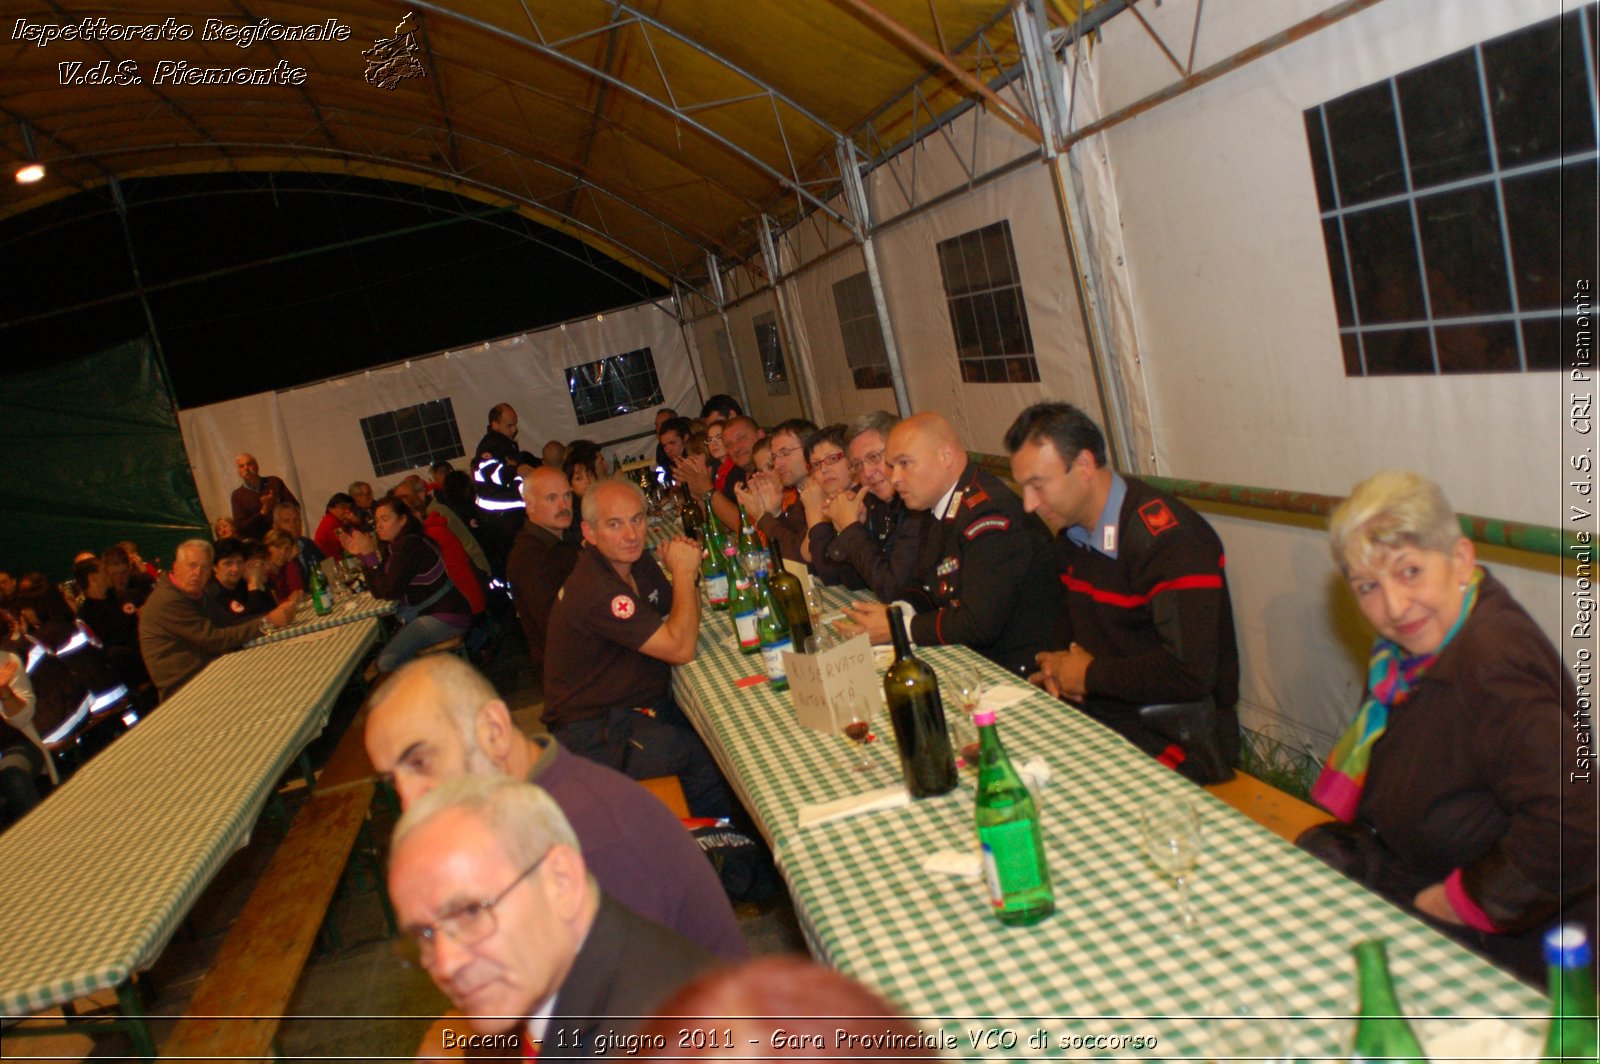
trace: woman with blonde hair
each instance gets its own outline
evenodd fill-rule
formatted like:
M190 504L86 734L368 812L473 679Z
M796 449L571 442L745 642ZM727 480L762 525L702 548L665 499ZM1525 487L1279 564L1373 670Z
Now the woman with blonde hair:
M1339 819L1303 833L1298 844L1527 979L1541 977L1539 934L1560 916L1585 921L1594 936L1596 789L1570 781L1580 751L1566 711L1576 704L1576 687L1553 645L1501 583L1482 566L1438 485L1415 473L1391 469L1362 481L1330 517L1331 548L1362 613L1377 632L1361 707L1313 786L1312 798Z

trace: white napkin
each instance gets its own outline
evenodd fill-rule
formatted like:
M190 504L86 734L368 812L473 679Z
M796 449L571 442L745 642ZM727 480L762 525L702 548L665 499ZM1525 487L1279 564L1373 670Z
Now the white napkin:
M898 808L909 804L912 799L902 783L891 786L826 802L803 805L799 810L798 826L802 829L859 814Z
M1464 1024L1421 1024L1416 1027L1424 1036L1429 1060L1449 1064L1459 1062L1492 1060L1509 1062L1526 1061L1530 1064L1538 1058L1541 1040L1536 1033L1516 1027L1498 1018L1482 1016Z
M1038 689L1028 686L1021 686L1010 684L1001 684L984 690L977 708L984 710L1001 710L1019 702Z

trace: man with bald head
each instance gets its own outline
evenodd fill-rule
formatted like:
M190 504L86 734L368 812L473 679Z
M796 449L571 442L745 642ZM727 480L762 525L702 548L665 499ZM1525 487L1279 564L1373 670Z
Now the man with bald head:
M693 816L723 817L733 813L733 797L704 744L672 698L670 667L693 660L697 647L700 607L696 586L700 562L699 543L678 535L659 548L673 579L670 583L646 543L645 499L638 487L620 478L598 481L582 498L582 530L586 544L551 611L546 643L544 724L569 749L638 779L678 775Z
M558 593L577 563L578 545L568 534L573 522L572 492L566 476L557 468L535 468L523 479L522 491L527 519L512 546L506 566L507 577L531 661L538 676L542 679L549 614Z
M261 476L256 457L247 453L240 453L236 458L236 469L243 483L233 491L231 498L232 517L237 537L259 539L273 527L275 509L281 503L299 503L282 479L276 476Z
M508 708L487 679L469 665L450 655L433 655L409 662L378 690L365 725L366 750L375 768L391 780L405 809L442 783L466 776L508 776L544 787L571 822L589 867L602 889L640 916L675 930L725 960L744 957L747 948L715 871L694 840L664 804L637 783L614 770L568 752L550 736L528 737L515 726Z
M931 519L918 563L916 583L899 594L912 642L921 645L964 644L1022 677L1034 672L1036 655L1046 647L1057 603L1048 531L1038 518L1025 512L1021 500L1002 481L969 461L967 451L950 421L935 413L921 413L900 422L889 434L885 455L891 483L909 510L929 511ZM848 609L851 616L867 630L876 644L890 641L885 605L864 602Z

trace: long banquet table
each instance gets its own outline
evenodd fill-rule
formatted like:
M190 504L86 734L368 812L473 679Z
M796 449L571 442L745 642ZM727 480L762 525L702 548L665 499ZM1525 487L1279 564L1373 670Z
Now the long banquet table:
M1549 1006L1538 993L1309 856L1064 705L1037 691L998 714L1002 737L1015 762L1042 757L1053 777L1038 794L1058 910L1033 928L1006 928L996 922L981 881L930 874L921 864L934 851L974 852L974 781L967 772L952 794L801 830L796 820L799 807L894 783L899 773L886 713L875 722L881 767L865 782L847 767L846 740L798 726L788 697L763 684L736 685L761 670L759 659L738 654L727 614L706 612L696 660L675 670L675 693L771 844L815 956L878 989L966 1056L1163 1057L1204 1055L1210 1031L1206 1016L1245 999L1292 1017L1296 1051L1309 1059L1347 1051L1356 998L1351 946L1362 938L1385 937L1400 998L1426 1041L1463 1017L1523 1017L1512 1024L1534 1028ZM1189 793L1200 807L1206 845L1192 886L1203 927L1187 941L1172 938L1175 891L1142 856L1137 825L1140 804L1156 794ZM937 671L960 661L981 663L990 684L1017 681L964 647L935 647L916 651ZM1115 1040L1154 1036L1153 1047ZM845 596L830 589L829 609L836 610Z
M289 639L364 619L388 616L396 611L398 603L394 600L378 599L369 592L362 592L346 596L336 601L327 615L317 615L309 599L302 601L291 624L269 630L247 643L246 647L251 648Z
M267 798L306 745L322 731L338 695L361 659L378 638L379 622L370 618L220 657L76 774L0 838L0 1015L22 1016L108 988L117 988L128 1008L127 985L133 974L153 964L200 894L230 855L244 844Z

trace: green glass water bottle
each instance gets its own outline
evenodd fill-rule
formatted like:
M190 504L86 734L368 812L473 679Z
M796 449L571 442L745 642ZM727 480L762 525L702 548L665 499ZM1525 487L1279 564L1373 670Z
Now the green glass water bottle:
M1350 1059L1353 1064L1374 1064L1404 1061L1426 1061L1427 1057L1401 1010L1388 969L1385 942L1381 938L1359 942L1353 949L1357 970L1360 1001L1360 1012Z
M703 526L704 537L702 556L702 583L706 591L709 607L714 610L727 610L730 586L725 560L725 536L710 509L710 493L706 495L707 512L711 515Z
M757 612L758 603L752 577L746 573L735 555L729 554L725 559L730 585L728 606L741 652L747 654L757 653L760 648Z
M1037 923L1054 912L1054 899L1049 870L1043 847L1036 804L999 741L994 710L978 710L972 720L979 734L978 783L975 818L991 900L1000 923L1019 927Z
M1551 1005L1550 1022L1539 1064L1579 1060L1593 1062L1600 1054L1600 1038L1597 1034L1597 1007L1596 986L1591 972L1592 950L1582 925L1570 923L1553 927L1544 937L1544 954L1548 965Z
M776 602L766 572L758 570L755 577L758 598L757 625L760 650L770 686L776 691L784 691L789 687L782 653L793 651L793 641L790 627L781 605Z
M308 587L310 596L315 613L320 616L330 614L332 607L332 598L327 581L319 565L310 565L308 576Z

